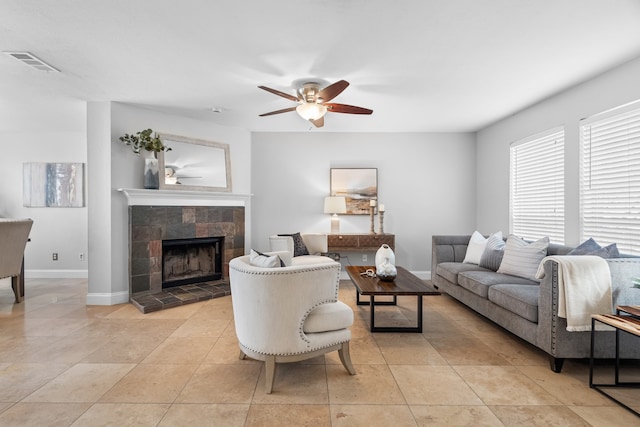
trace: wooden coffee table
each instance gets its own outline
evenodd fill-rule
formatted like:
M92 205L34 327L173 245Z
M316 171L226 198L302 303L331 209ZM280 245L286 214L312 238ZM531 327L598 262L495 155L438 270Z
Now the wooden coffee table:
M382 281L377 278L366 275L368 269L375 271L375 267L369 266L346 266L346 270L357 291L357 302L359 306L367 303L359 300L359 295L369 295L370 317L370 328L371 332L408 332L421 333L423 316L422 295L441 295L437 290L402 267L397 266L397 278L392 282L388 282ZM399 326L391 327L385 327L375 326L375 305L395 305L397 300L397 296L416 296L417 300L417 326L403 327ZM375 302L375 296L393 296L393 301Z

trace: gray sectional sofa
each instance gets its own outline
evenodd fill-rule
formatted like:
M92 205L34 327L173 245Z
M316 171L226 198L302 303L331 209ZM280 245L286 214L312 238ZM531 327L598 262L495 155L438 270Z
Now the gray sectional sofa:
M474 264L463 263L471 235L439 235L432 237L432 281L435 286L497 324L546 352L550 357L550 367L555 372L560 372L565 358L588 358L590 353L590 332L570 332L566 330L566 319L558 317L558 263L552 260L544 261L545 277L539 282L519 277L498 273ZM618 305L640 305L640 289L632 289L631 278L640 277L640 258L635 257L607 259L612 278L613 309ZM596 331L595 358L615 358L615 333L611 331ZM640 346L637 338L625 333L620 333L620 354L622 358L640 359ZM550 244L547 250L547 255L566 255L573 247Z

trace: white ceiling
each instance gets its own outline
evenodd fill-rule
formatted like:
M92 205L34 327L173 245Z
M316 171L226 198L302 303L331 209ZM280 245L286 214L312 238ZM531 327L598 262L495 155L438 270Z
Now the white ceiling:
M0 55L0 102L6 106L13 100L63 98L93 101L114 101L138 104L254 131L375 132L474 131L615 66L640 56L640 1L636 0L237 0L220 1L194 0L0 0L0 51L28 51L62 71L58 74L36 71L5 55ZM258 114L293 106L292 102L256 88L263 85L293 94L293 82L309 77L331 83L343 78L352 84L333 101L374 109L373 116L328 113L324 129L315 129L294 113L259 118ZM222 107L222 113L211 113L210 107Z

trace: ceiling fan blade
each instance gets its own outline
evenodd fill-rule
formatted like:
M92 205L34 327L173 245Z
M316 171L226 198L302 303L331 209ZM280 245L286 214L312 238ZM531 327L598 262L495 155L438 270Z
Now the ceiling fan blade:
M259 116L261 117L273 115L283 113L294 111L296 110L296 109L295 105L294 107L291 107L283 109L270 112L261 114Z
M324 116L323 116L318 119L314 120L309 120L310 122L314 124L315 127L319 128L324 126Z
M361 107L354 106L342 104L330 103L325 103L328 112L340 113L357 114L368 114L366 115L372 114L373 110Z
M319 92L317 97L322 99L322 102L327 102L331 100L337 96L349 86L348 82L344 80L339 81L334 83L326 87Z
M298 103L299 99L298 98L292 95L264 86L257 86L260 88L264 90L274 94L285 98Z

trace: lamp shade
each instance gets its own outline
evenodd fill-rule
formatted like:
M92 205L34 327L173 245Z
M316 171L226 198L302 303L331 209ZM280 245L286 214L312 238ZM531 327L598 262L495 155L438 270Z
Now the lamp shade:
M306 102L297 106L296 109L297 113L302 117L307 120L316 120L323 117L327 110L327 107L321 104L316 103L312 102L308 103Z
M324 202L324 213L332 214L341 213L346 213L346 201L345 197L339 196L328 196L330 197L325 197Z

